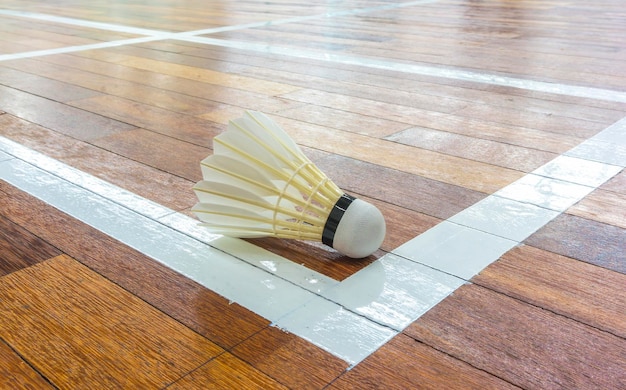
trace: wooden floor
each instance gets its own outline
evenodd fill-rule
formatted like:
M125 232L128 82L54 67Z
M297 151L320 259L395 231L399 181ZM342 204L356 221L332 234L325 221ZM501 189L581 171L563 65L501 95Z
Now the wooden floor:
M245 109L265 111L290 133L309 157L343 189L377 205L384 213L389 231L381 249L368 259L350 260L319 244L259 238L250 242L340 282L408 241L549 162L626 117L626 5L623 1L445 0L402 2L351 0L337 2L257 1L70 1L0 0L0 135L187 216L196 200L190 187L201 178L198 161L211 154L212 138ZM502 256L356 366L302 338L273 326L271 321L230 300L5 181L0 180L0 388L139 388L204 389L208 388L381 389L435 388L626 389L626 169L621 171Z

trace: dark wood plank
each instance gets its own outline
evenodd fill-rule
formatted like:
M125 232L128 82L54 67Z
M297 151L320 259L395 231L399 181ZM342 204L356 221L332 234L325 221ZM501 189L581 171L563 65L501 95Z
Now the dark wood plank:
M138 129L100 138L93 143L104 149L151 167L164 171L191 181L196 182L202 179L200 161L212 153L210 149L179 140L150 131L142 129Z
M33 233L52 243L58 248L120 286L224 348L229 348L269 325L268 321L261 317L213 292L98 231L72 218L18 190L0 181L0 190L8 194L6 206L0 209L0 213L20 225L28 226Z
M526 244L613 270L622 273L626 273L626 233L626 229L567 214L562 214L525 240Z
M178 390L196 389L200 390L211 389L256 389L260 390L273 389L288 389L288 387L284 386L275 380L228 353L224 353L191 373L179 381L167 388L173 390L180 389Z
M623 388L626 384L626 340L543 309L475 285L465 285L432 309L406 329L404 333L441 351L523 388Z
M346 370L348 366L346 362L315 346L305 340L274 327L270 327L257 334L235 347L231 352L238 357L292 389L321 389Z
M405 335L400 334L330 385L329 389L480 389L512 389L516 387L486 372L428 346Z
M626 285L626 275L529 246L523 245L510 251L473 278L472 282L562 315L614 334L626 339L626 297L623 290Z
M61 254L59 250L31 233L23 227L17 225L9 220L5 216L0 216L0 276L2 276L45 260L51 257ZM4 208L7 196L4 192L0 192L0 208Z
M54 387L8 346L4 341L0 340L0 388L7 389L23 390L32 389L54 389Z
M0 280L0 335L56 386L65 388L124 387L161 387L177 379L223 351L220 348L161 312L67 256L63 255L4 277Z

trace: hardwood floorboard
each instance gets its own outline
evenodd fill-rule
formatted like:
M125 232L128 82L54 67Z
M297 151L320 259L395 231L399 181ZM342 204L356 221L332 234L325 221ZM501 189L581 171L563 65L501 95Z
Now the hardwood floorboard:
M6 276L0 280L0 325L0 332L3 338L54 384L59 387L157 387L170 383L192 369L222 352L220 348L170 318L67 256L63 255Z
M626 251L626 229L611 225L567 214L562 214L525 240L526 244L569 257L607 268L622 273L626 273Z
M340 286L329 294L340 301L344 286L370 297L369 273L355 274L415 238L626 117L626 13L623 1L565 2L560 0L476 1L440 0L429 1L345 0L340 2L256 1L150 1L99 0L64 3L35 0L3 0L0 6L0 135L187 216L197 200L191 188L200 178L199 161L211 153L212 139L247 109L265 112L283 126L315 164L344 190L379 207L387 223L387 234L379 250L363 260L349 259L321 243L265 238L249 242L336 281ZM624 169L479 273L354 367L335 355L336 351L273 326L292 316L270 321L0 179L0 388L291 388L295 389L410 388L626 388L626 303L623 290L626 272L626 173ZM396 315L385 299L407 302L390 273L388 283L370 307L341 308L342 315ZM5 152L0 151L3 168L12 166ZM296 316L312 308L306 304L292 313ZM318 331L311 322L306 337ZM99 49L78 47L103 43Z
M97 96L98 92L70 84L31 74L22 71L23 69L18 70L0 67L0 83L25 92L59 102L65 102ZM66 69L64 73L69 73Z
M417 147L485 163L512 169L519 169L525 172L530 172L555 158L556 154L497 142L423 128L414 127L388 137L386 139L403 144Z
M121 244L95 229L85 225L49 206L0 181L0 189L8 200L0 212L15 223L27 227L31 232L52 243L62 251L111 281L217 344L228 349L268 326L268 321L190 280L142 254Z
M606 183L599 187L603 190L615 192L626 196L626 170L622 170L622 172L615 176L610 180Z
M342 85L347 83L369 87L390 88L397 91L415 92L428 95L439 96L492 105L540 112L553 111L568 112L568 116L577 117L581 119L602 118L611 113L617 120L626 107L624 103L614 102L519 89L508 87L439 78L432 76L408 73L400 73L390 70L362 67L344 64L282 56L269 53L242 53L232 49L208 47L197 43L168 41L170 42L146 42L140 46L152 49L152 56L162 56L162 51L166 51L170 57L173 53L186 55L182 61L190 56L219 61L229 61L224 66L232 67L231 63L244 64L249 66L234 68L238 71L246 72L264 79L272 79L277 71L284 73L293 73L307 77L316 76L316 80L333 80L342 82L332 90L326 88L327 83L316 84L316 88L338 93L343 90ZM588 108L589 112L580 110L580 105ZM296 82L299 77L290 77ZM143 51L142 55L149 54Z
M255 335L237 346L232 350L233 354L292 389L320 389L340 375L348 368L347 363L338 358L331 355L296 336L274 327L270 327Z
M133 126L147 129L200 146L210 147L212 138L218 134L222 126L209 121L177 113L145 104L109 95L73 101L70 105L94 114L113 118L118 121L128 123Z
M9 61L3 65L40 76L63 83L68 84L66 88L70 91L73 89L90 91L83 96L77 95L70 98L65 98L61 101L79 100L104 94L111 95L169 110L183 114L196 115L204 113L211 108L212 102L208 100L176 92L154 87L137 82L104 75L99 75L91 71L83 71L74 66L70 73L66 65L60 65L34 60L20 60L18 61ZM48 95L40 95L55 100L58 100ZM143 79L147 76L142 74Z
M101 136L135 128L135 126L99 115L94 114L72 107L11 88L0 85L0 98L3 103L3 110L15 116L40 125L80 140L91 140ZM99 129L94 133L93 129Z
M569 209L566 213L619 227L626 230L626 194L621 194L610 191L598 189L589 195L574 206Z
M260 390L271 389L287 389L288 387L282 385L270 377L255 369L239 359L228 353L224 353L191 373L186 377L165 388L175 390L200 389L198 390L211 389L256 389Z
M45 260L49 258L60 254L59 250L48 243L35 236L22 227L14 223L3 216L0 216L0 277ZM6 200L5 199L6 194L0 193L3 197L0 200L0 206L4 208Z
M626 318L622 315L626 310L626 299L623 293L623 287L626 283L626 275L580 261L526 245L522 245L510 251L473 278L472 282L553 312L626 339Z
M0 116L0 131L1 135L60 161L133 192L174 210L183 210L192 206L197 200L191 189L194 183L187 180L147 166L119 155L71 138L56 132L7 114Z
M626 343L624 339L583 324L475 285L465 285L445 300L408 327L404 333L441 351L523 388L620 388L626 384L626 374L623 369L626 359Z
M513 389L517 387L451 356L428 346L401 333L357 366L346 373L330 385L328 389L410 389Z
M127 158L183 178L195 183L203 178L197 163L212 153L211 149L199 146L154 132L142 129L138 129L100 138L94 142L95 145ZM171 151L176 150L176 157L172 158Z
M311 147L318 147L325 151L427 178L485 193L491 193L520 178L523 174L519 171L507 169L426 150L420 149L356 134L341 132L332 132L325 128L307 123L280 118L276 118L277 122L300 144ZM324 144L320 145L319 139L324 139Z
M68 68L77 69L79 74L87 74L92 73L106 77L102 78L96 77L96 80L103 80L94 84L88 81L95 88L106 88L108 83L114 83L118 79L152 87L155 82L162 91L170 91L203 99L208 101L207 111L209 111L211 102L235 105L251 109L261 110L265 112L273 112L286 108L292 107L293 103L287 100L241 89L200 82L185 78L125 66L105 61L111 54L102 55L97 52L88 51L69 55L57 55L40 58L32 65L35 73L40 69L48 69L42 62L57 66L59 77L65 77L63 70ZM24 60L15 63L21 64Z
M33 389L54 389L54 387L48 382L36 371L7 345L4 341L0 340L0 388L20 390Z
M346 191L385 201L401 207L441 219L446 219L484 198L486 193L471 190L461 186L444 183L405 172L403 170L387 168L374 163L360 161L356 156L350 158L337 155L331 155L315 161L315 162L333 181ZM405 162L409 166L415 164L407 153Z

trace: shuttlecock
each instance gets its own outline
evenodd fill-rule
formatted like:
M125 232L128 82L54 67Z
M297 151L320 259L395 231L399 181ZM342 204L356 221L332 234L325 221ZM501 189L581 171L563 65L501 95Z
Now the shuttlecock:
M214 138L214 154L201 161L203 179L193 187L199 201L192 210L211 232L227 236L244 238L267 237L319 241L352 258L360 258L368 256L378 249L385 236L385 221L380 211L369 203L346 194L310 161L291 138L275 123L262 113L247 111L243 117L230 122L227 131Z

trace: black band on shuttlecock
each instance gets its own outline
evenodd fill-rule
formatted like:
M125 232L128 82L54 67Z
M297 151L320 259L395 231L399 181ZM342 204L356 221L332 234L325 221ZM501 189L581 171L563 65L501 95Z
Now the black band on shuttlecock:
M322 237L322 242L326 245L333 247L334 237L339 223L348 207L356 198L350 195L344 193L338 200L333 207L329 215L324 227Z

